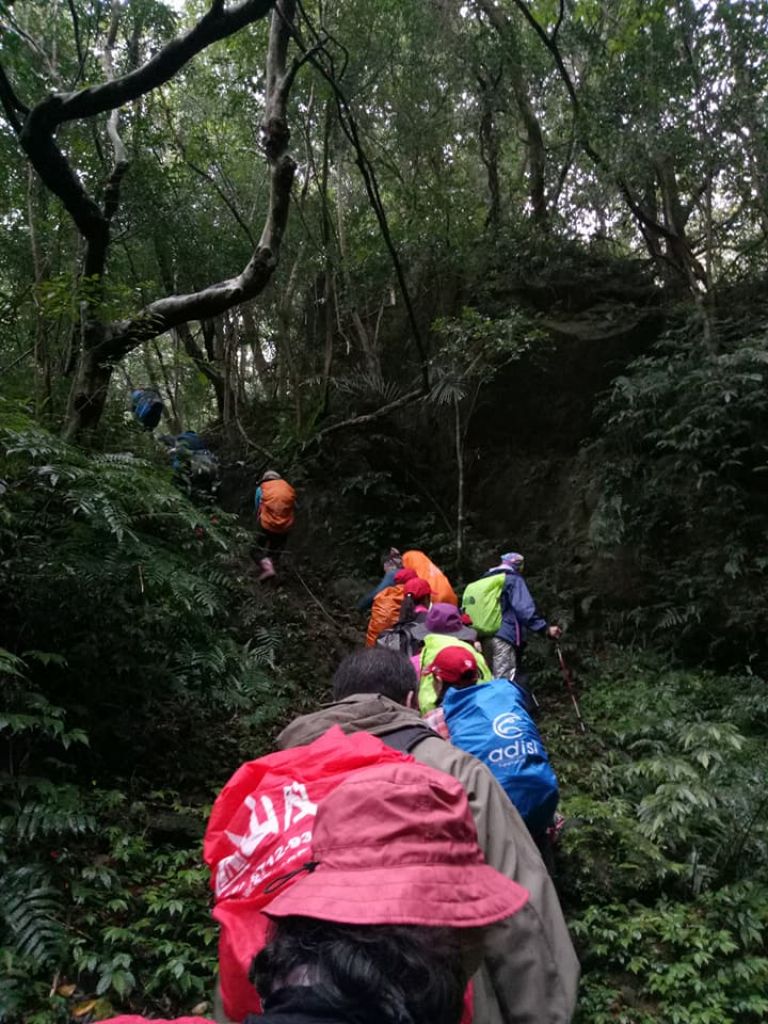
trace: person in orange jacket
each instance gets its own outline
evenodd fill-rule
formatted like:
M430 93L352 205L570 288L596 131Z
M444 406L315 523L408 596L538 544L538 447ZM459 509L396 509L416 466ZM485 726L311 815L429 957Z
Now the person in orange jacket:
M364 611L370 609L375 599L380 592L393 585L396 573L404 569L409 569L430 584L432 602L440 602L458 605L458 599L448 579L423 552L416 550L409 550L402 553L392 546L384 557L383 561L384 575L379 584L357 603L357 608Z
M276 572L275 566L280 554L285 547L289 533L294 524L294 511L296 500L296 491L277 471L270 470L264 473L256 490L254 502L257 521L257 543L254 552L258 558L261 571L258 581L262 582L275 576Z

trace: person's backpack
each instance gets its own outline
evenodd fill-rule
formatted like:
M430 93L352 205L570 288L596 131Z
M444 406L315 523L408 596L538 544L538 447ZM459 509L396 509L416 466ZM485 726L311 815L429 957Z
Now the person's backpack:
M541 836L552 822L559 798L558 783L537 729L525 706L525 698L520 688L506 680L496 679L485 685L462 688L450 687L445 693L442 704L452 743L485 763L500 783L518 810L534 838Z
M204 451L205 447L203 440L196 431L187 430L178 435L176 441L178 446L187 448L190 452Z
M433 603L448 603L458 606L458 599L447 577L423 552L416 550L408 550L402 554L402 564L404 568L412 569L421 578L429 583Z
M373 599L366 637L366 646L373 647L381 633L396 625L400 614L400 610L404 597L404 587L400 585L393 585L380 590Z
M159 392L151 388L134 389L131 396L133 413L137 421L147 430L151 431L155 429L159 423L164 410L164 406Z
M462 599L462 608L471 618L473 627L481 635L493 635L500 629L502 621L501 602L501 594L506 578L506 573L500 572L490 576L486 576L471 583L465 588Z
M413 636L413 627L417 625L414 621L399 623L381 632L376 640L376 646L396 651L410 657L418 653L422 646L423 641Z
M261 501L259 509L259 522L262 528L271 533L281 534L286 533L294 526L294 508L296 500L296 493L293 487L283 479L265 481L260 485L261 493Z
M263 914L275 894L294 882L310 859L314 823L319 803L338 785L362 767L413 759L364 732L346 735L335 725L312 744L274 753L242 765L222 789L214 804L204 838L204 859L210 869L215 902L213 916L220 926L219 949L219 970L222 1000L227 1021L242 1021L247 1014L260 1012L259 998L247 975L254 956L265 946L269 920Z

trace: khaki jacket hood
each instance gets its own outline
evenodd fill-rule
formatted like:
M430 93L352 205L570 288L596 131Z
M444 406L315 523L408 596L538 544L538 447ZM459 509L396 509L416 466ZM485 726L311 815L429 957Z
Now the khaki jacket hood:
M373 694L359 694L320 708L316 711L295 719L278 736L277 743L280 750L311 743L334 725L339 725L344 732L366 732L379 737L402 728L424 725L425 737L436 735L421 721L418 711L403 707L385 696Z

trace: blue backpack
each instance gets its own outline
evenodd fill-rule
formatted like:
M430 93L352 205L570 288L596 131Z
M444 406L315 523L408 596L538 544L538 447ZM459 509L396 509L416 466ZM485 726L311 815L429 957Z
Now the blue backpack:
M541 836L552 822L559 798L558 783L537 729L525 707L525 698L520 688L506 680L495 679L488 683L459 689L452 687L446 691L442 704L452 744L475 756L489 768L514 804L534 837Z
M187 430L178 435L176 439L177 446L182 446L193 452L195 452L207 450L201 437L195 431Z
M148 388L146 389L135 389L131 396L133 413L138 422L147 430L154 430L160 422L164 407L160 394L155 389Z

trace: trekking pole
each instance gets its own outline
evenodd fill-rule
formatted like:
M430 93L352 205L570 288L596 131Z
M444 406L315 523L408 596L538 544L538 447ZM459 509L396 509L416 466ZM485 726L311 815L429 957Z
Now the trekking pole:
M564 681L574 707L582 732L586 733L587 729L581 713L576 695L574 682L572 673L564 658L560 645L556 643L555 648L556 654Z

